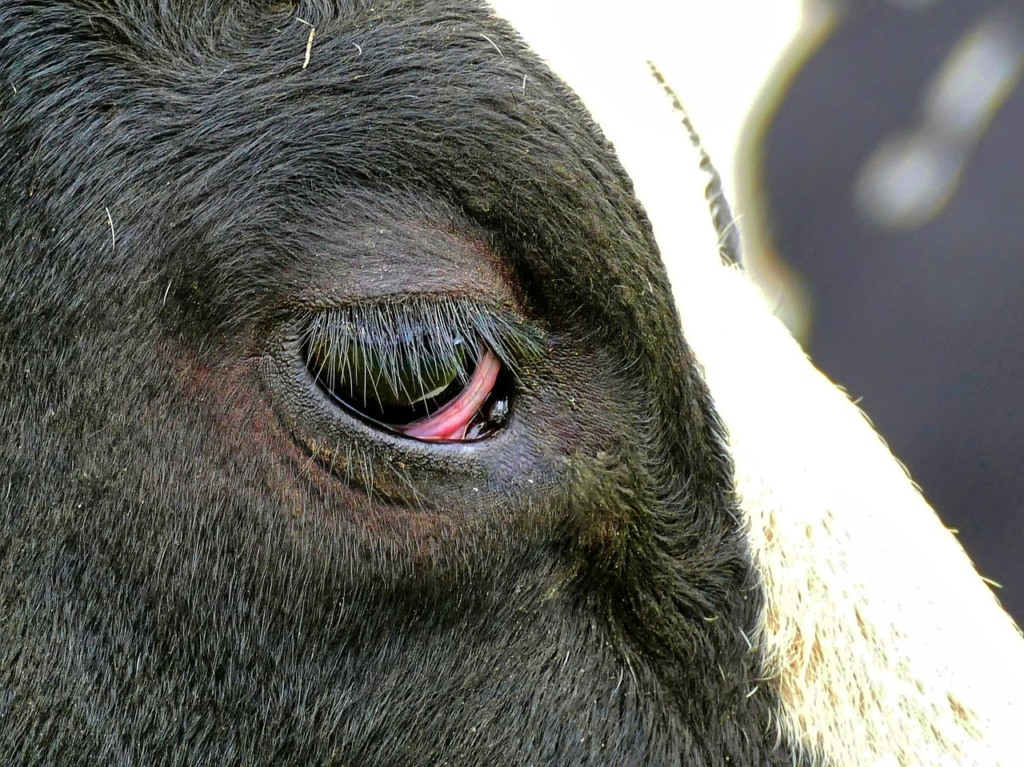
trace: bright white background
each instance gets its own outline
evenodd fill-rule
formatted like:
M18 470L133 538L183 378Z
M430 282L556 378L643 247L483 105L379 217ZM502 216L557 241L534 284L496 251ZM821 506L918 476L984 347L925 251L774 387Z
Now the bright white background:
M681 99L721 175L744 237L750 234L734 175L746 115L801 27L804 0L634 0L628 3L608 0L488 0L499 14L509 20L538 54L575 89L614 145L652 222L670 278L677 289L702 282L691 269L716 267L719 244L703 194L708 180L699 170L699 161L647 64L653 61ZM818 7L825 0L805 0ZM694 298L677 295L677 302Z
M754 100L779 58L798 30L801 19L801 0L650 0L652 19L661 16L667 21L648 24L642 35L649 36L652 57L673 84L691 115L713 159L731 186L735 150L744 120Z
M550 36L552 45L562 50L579 48L581 58L615 59L636 55L653 61L668 78L691 115L712 158L733 190L734 155L743 121L762 86L800 26L803 0L549 0L490 0L497 10L519 27L536 48L539 37ZM601 76L613 79L617 72L611 68ZM622 84L608 82L609 91Z
M680 273L701 266L695 259L704 254L704 267L713 267L719 243L703 198L707 179L699 170L699 162L646 63L654 62L682 101L725 183L725 188L745 239L757 228L745 209L735 178L737 150L743 147L744 121L764 86L802 27L804 3L817 8L826 0L599 0L488 0L498 13L510 21L539 55L575 89L614 145L651 220L670 277L676 286L699 283L693 274Z

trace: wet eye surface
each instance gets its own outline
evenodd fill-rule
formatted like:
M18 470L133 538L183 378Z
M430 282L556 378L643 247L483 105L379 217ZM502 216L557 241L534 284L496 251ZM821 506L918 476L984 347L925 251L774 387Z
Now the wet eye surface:
M448 301L415 301L354 306L323 311L310 317L303 335L302 351L306 368L321 392L340 410L375 426L422 441L470 441L482 439L499 430L509 418L513 386L501 323L475 306Z

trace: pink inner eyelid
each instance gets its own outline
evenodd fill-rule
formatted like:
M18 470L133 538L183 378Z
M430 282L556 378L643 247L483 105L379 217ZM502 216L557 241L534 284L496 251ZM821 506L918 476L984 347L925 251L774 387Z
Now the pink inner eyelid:
M482 351L472 377L465 389L453 400L432 415L398 430L404 435L427 441L456 441L464 439L466 431L492 392L501 368L500 360L486 346Z

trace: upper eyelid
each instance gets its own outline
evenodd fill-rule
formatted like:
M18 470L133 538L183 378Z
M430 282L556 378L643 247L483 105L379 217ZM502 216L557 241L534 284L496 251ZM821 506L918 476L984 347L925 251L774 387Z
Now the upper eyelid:
M397 313L418 319L423 326L436 326L440 313L448 312L448 319L454 319L451 329L475 336L489 345L511 369L514 375L525 359L540 356L550 341L547 333L534 322L507 307L493 306L473 298L443 294L402 294L380 296L364 301L346 302L303 312L299 322L302 328L307 329L326 314L339 313L361 314L367 325L384 329Z
M350 303L369 301L388 295L461 295L523 313L526 301L522 285L505 255L490 240L490 234L455 211L409 208L386 197L361 201L341 217L327 215L322 219L290 221L287 227L271 231L271 251L254 257L269 260L261 286L279 310L321 310Z
M523 316L525 300L515 289L508 276L484 267L450 262L409 265L415 255L392 257L388 254L364 254L359 258L343 262L335 255L322 255L315 267L304 271L307 275L298 281L305 286L283 296L284 302L289 308L322 311L360 304L364 305L384 301L435 300L446 297L470 299L494 308L496 312Z

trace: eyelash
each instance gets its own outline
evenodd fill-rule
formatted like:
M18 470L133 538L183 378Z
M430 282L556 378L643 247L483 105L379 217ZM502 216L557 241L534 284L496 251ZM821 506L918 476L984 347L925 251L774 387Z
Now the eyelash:
M517 379L524 363L539 356L544 345L539 334L518 321L485 308L470 300L446 297L419 297L335 308L309 314L300 342L307 369L321 390L335 403L376 425L395 431L417 418L431 415L431 408L442 406L453 387L466 387L481 356L487 349L499 359L510 380ZM397 419L380 403L404 398L417 403L405 409ZM353 402L351 396L361 389L363 402ZM347 386L349 397L339 390Z

